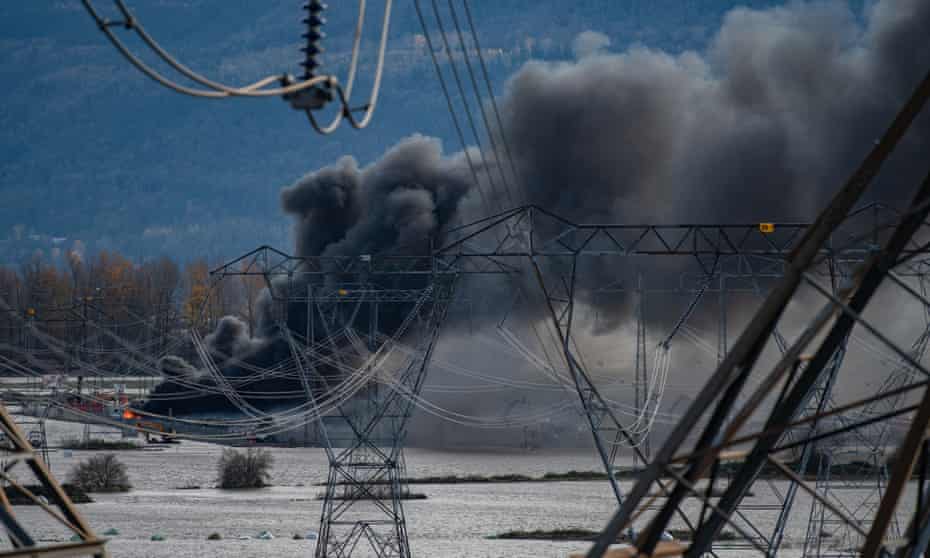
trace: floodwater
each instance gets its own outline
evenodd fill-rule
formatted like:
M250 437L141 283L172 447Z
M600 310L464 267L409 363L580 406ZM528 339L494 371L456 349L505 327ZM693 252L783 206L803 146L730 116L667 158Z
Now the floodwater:
M113 528L119 533L106 537L111 554L118 557L187 558L214 556L235 558L312 557L316 541L293 539L294 534L304 535L318 531L321 508L319 483L325 481L327 469L324 451L312 448L274 449L273 487L258 490L228 491L214 489L216 463L223 448L203 443L188 442L151 451L116 451L127 467L134 490L125 494L93 494L95 502L78 507L99 535ZM515 529L601 528L616 507L606 482L561 482L441 485L412 485L411 491L425 494L428 499L405 501L412 554L422 557L507 558L565 557L588 546L579 542L564 542L488 540L488 536ZM405 455L410 476L520 473L529 475L576 470L598 470L599 464L593 453L548 451L518 452L447 452L410 448ZM808 518L809 499L799 496L787 533L784 556L797 556ZM38 538L65 541L63 530L41 520L42 511L32 506L17 506L16 513ZM71 467L93 453L82 451L54 451L49 455L55 475L63 481ZM778 510L747 511L762 532L769 534ZM50 422L49 437L52 444L66 431L70 437L81 431L78 425ZM747 501L763 504L776 502L768 486L762 484ZM725 552L720 556L756 556L758 552L746 550ZM276 537L269 541L255 538L264 530ZM837 492L841 499L857 497L852 490ZM220 533L222 541L206 540L211 533ZM782 491L788 486L782 482L774 488ZM161 535L163 541L151 541L152 535Z

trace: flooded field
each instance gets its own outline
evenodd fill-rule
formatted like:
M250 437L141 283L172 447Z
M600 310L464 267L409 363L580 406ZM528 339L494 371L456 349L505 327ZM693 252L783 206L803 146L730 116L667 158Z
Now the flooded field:
M126 494L94 494L95 503L79 506L99 535L111 530L109 548L114 556L165 558L190 558L208 556L240 558L312 556L316 541L292 539L296 535L316 534L322 506L318 498L327 472L324 451L310 448L274 449L273 487L257 490L227 491L215 489L216 463L222 450L219 446L185 441L182 445L159 447L154 450L115 452L127 466L134 489ZM427 499L405 502L412 552L421 557L505 558L563 557L585 548L585 543L506 540L490 540L486 537L514 529L601 528L616 506L604 482L554 482L444 485L415 485L414 491L426 494ZM540 451L532 452L444 452L410 448L406 454L410 476L520 473L529 475L576 470L597 470L599 465L593 453ZM781 556L798 555L808 516L809 500L799 497ZM54 473L63 480L72 466L94 452L57 450L49 454ZM80 425L50 423L49 436L53 445L57 437L80 434ZM749 512L762 532L769 532L777 511ZM767 486L759 485L749 503L777 502ZM49 540L64 540L60 530L43 522L38 535ZM25 522L42 516L37 508L21 506L16 511ZM722 552L720 556L748 556L756 553L746 550ZM263 530L274 534L274 540L256 539ZM219 533L223 540L206 540L211 533ZM851 491L843 491L840 497L855 498ZM165 539L153 542L154 535ZM775 485L782 491L786 484Z

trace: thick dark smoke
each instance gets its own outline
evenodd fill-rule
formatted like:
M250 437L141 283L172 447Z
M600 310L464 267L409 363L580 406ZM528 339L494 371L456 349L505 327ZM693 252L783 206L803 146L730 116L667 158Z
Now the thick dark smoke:
M528 63L511 78L500 101L505 132L523 181L524 199L577 222L745 222L810 219L841 185L930 66L930 2L923 0L880 0L859 16L843 2L794 3L765 11L733 9L705 51L671 54L638 45L617 54L606 51L609 40L597 33L584 33L575 44L578 61ZM296 250L299 255L352 255L410 251L419 254L449 223L481 216L484 210L470 187L470 173L463 154L443 157L438 140L415 136L390 149L380 160L361 169L351 156L310 174L282 191L282 208L296 220ZM928 170L923 167L930 151L930 119L923 117L887 166L880 189L882 200L898 204ZM263 320L261 348L244 341L245 330L226 323L211 340L233 354L244 352L252 362L272 362L283 353L271 320ZM604 303L609 328L624 321L619 306ZM609 278L616 270L606 262L595 263L594 274ZM501 194L493 205L507 206ZM587 295L586 302L597 306L598 300ZM239 374L234 364L223 372Z
M392 253L422 253L429 248L429 242L455 214L462 200L469 192L471 180L463 156L443 157L439 140L414 135L393 147L379 161L361 170L353 157L343 157L334 165L312 173L282 191L281 198L284 211L295 218L296 248L299 256L329 256Z
M229 358L234 355L241 355L253 353L256 349L260 348L260 343L249 337L248 324L236 316L226 316L221 318L214 331L204 339L206 345L210 348L214 362L221 365Z
M361 254L423 254L429 250L430 242L448 223L469 191L468 169L459 156L444 157L438 140L414 135L393 147L381 159L363 168L351 157L344 157L334 165L312 172L281 192L283 210L295 219L296 253L300 256L357 256ZM258 337L250 339L247 325L237 317L226 316L204 340L214 361L226 377L238 379L248 375L242 364L269 367L290 356L289 347L280 334L283 323L270 292L265 290L258 305ZM216 387L216 379L178 358L169 358L161 364L167 381L159 385L145 409L153 412L183 414L231 410L229 401L220 395L159 400L159 396L190 392L192 383L212 388ZM296 380L277 379L251 383L248 390L256 392L300 392L303 386ZM305 333L307 318L305 303L292 303L286 314L286 325L294 332ZM390 334L404 318L403 309L381 310L378 315L379 329ZM310 281L305 275L298 275L289 285L283 280L275 282L272 287L280 299L288 288L297 293L306 292ZM298 396L290 399L246 399L251 404L262 409L303 402ZM354 323L359 330L367 331L369 312L362 310ZM315 330L323 332L324 328L319 324Z
M637 46L618 54L595 54L571 63L529 63L512 78L503 101L506 129L526 183L530 201L580 222L738 222L812 218L865 154L930 66L930 3L922 0L883 0L868 11L864 28L842 2L795 3L765 11L733 9L703 55L691 51L676 55ZM927 170L917 153L928 153L928 119L924 119L888 173L895 180L884 190L889 200L897 197L896 185L911 189Z
M621 53L603 52L603 41L582 40L584 56L577 61L558 63L530 62L511 79L502 102L505 129L523 177L528 201L577 222L680 223L795 221L812 220L872 146L930 66L930 2L915 0L886 0L877 3L859 19L844 2L796 3L764 11L732 9L704 53L686 52L675 55L637 45ZM881 200L899 206L926 173L924 154L930 152L930 119L924 117L886 167L881 178ZM595 279L578 293L583 302L602 307L601 333L620 325L630 309L621 296L594 298L592 288L609 284L618 273L616 259L586 260L583 276ZM674 274L693 263L668 260L650 263L659 273Z
M334 165L309 174L293 185L282 190L281 197L283 210L294 218L297 255L304 257L324 256L328 257L370 255L421 255L429 252L431 239L435 242L469 191L467 168L457 157L445 158L438 140L414 135L393 147L379 161L361 169L352 157L344 157ZM377 328L389 335L401 324L406 314L401 306L379 306ZM288 318L293 329L306 329L306 304L298 303L289 307ZM363 309L355 317L354 323L357 330L368 331L370 314ZM309 280L304 275L288 288L293 292L306 292ZM410 279L404 285L380 277L382 287L415 288ZM283 284L275 287L280 291L285 290Z

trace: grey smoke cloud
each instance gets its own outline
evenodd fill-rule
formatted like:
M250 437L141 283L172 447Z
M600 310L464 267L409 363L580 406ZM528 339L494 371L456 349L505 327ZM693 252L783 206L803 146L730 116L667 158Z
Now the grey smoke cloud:
M361 168L352 157L343 157L336 164L311 172L281 192L282 209L295 219L296 254L300 256L356 256L362 254L422 254L429 250L429 241L446 226L469 191L468 172L459 155L444 157L439 140L413 135L392 148L378 161ZM250 338L247 325L237 317L225 316L204 340L212 358L226 377L241 377L249 373L243 365L270 366L292 355L281 334L283 327L302 335L306 333L309 321L315 321L315 331L322 336L326 330L315 312L308 320L306 303L291 303L283 318L270 290L264 289L256 306L257 321L256 338ZM176 397L163 402L153 399L146 405L148 411L163 412L169 407L173 413L227 411L231 403L217 394L182 400ZM190 391L189 387L173 382L171 378L195 378L205 386L214 386L215 380L180 358L163 360L162 367L168 380L158 387L155 394L162 395ZM392 333L405 317L405 311L396 304L378 308L378 325L383 332ZM295 379L280 379L258 381L252 390L301 393L302 385ZM304 292L312 281L307 275L297 274L289 284L283 279L272 281L272 288L280 298L289 287L294 292ZM370 313L364 309L357 313L353 326L367 332ZM259 406L300 404L299 396L285 401L255 401ZM326 367L320 367L321 373L328 374ZM414 285L396 285L409 288Z
M374 163L361 168L353 157L345 156L335 163L306 175L281 191L281 208L295 219L296 255L303 257L326 256L356 256L362 254L424 254L429 248L428 240L445 226L469 191L470 182L464 173L468 172L459 155L444 157L439 140L416 135L400 142ZM247 326L239 317L227 316L220 320L214 332L203 340L214 354L220 359L256 353L275 336L280 325L273 314L275 308L270 292L265 288L256 306L258 339L250 339ZM295 304L290 318L295 325L307 323L304 304ZM293 292L305 291L309 279L298 274L290 286ZM277 295L284 296L284 280L273 283ZM391 330L390 315L383 315L381 324Z
M577 222L741 222L810 219L847 176L930 65L930 3L919 0L883 0L872 5L860 20L843 1L795 3L766 10L737 8L729 12L705 51L674 54L637 45L617 54L604 51L611 39L593 30L580 33L574 44L579 60L563 62L529 62L510 79L500 102L505 130L521 174L526 200ZM429 241L454 220L482 217L484 212L463 152L445 157L438 139L417 135L403 140L364 168L350 156L308 174L281 192L282 209L295 219L296 252L300 256L372 254L403 251L423 253ZM898 202L898 186L909 189L925 172L914 153L930 153L930 119L922 119L885 173L895 178L883 189L884 201ZM592 263L594 274L608 275L614 263L607 259ZM503 189L497 190L495 207L507 206Z
M281 192L282 209L294 218L297 256L357 256L365 254L421 255L429 252L431 241L439 241L441 233L455 216L470 190L469 171L462 154L444 156L439 140L414 134L392 147L377 161L361 168L352 157L343 157L336 164L308 174ZM379 310L379 328L390 335L404 318L403 309L392 307ZM305 308L295 308L296 324L306 322ZM357 324L365 331L367 314L361 311ZM306 289L307 278L301 276L297 289ZM409 288L416 285L394 285Z
M582 33L575 42L576 61L528 63L513 75L500 99L504 128L522 178L526 200L578 222L742 222L809 219L844 180L879 135L930 64L930 2L923 0L880 0L860 18L843 2L794 3L762 11L738 8L730 11L705 51L673 54L638 45L614 54L605 50L610 40L595 32ZM410 250L417 254L450 223L484 216L463 154L443 155L439 140L416 135L389 149L381 159L363 167L350 156L309 174L281 192L282 209L294 218L297 255L352 255ZM930 119L922 117L886 168L880 192L884 201L894 203L925 174L926 153L930 153ZM626 300L597 301L590 292L582 292L583 301L602 308L598 333L621 326L630 310ZM611 277L623 262L595 261L585 271L597 277ZM507 206L501 190L494 205ZM274 327L264 327L265 336L273 336Z
M461 202L469 192L471 182L463 155L444 157L438 139L416 135L402 141L387 151L381 159L363 168L351 157L344 157L335 164L309 174L281 192L282 209L296 219L297 254L301 256L329 256L407 252L422 255L431 236L437 234L455 214Z
M215 362L219 365L223 364L230 356L248 354L253 352L261 347L261 342L250 338L247 323L237 316L225 316L219 320L214 331L204 338L204 342L210 349Z
M919 0L882 0L867 13L864 27L841 2L798 3L763 11L736 8L729 13L705 53L687 52L675 55L637 45L617 55L602 53L573 62L530 62L513 77L502 100L506 128L531 201L577 221L675 222L768 220L810 218L864 155L930 64L930 3ZM913 168L914 157L899 157L908 161L889 168L897 183L912 187L926 169ZM928 152L926 118L905 147L909 152ZM891 187L886 192L890 199L897 194Z
M674 54L638 45L617 53L597 51L572 62L529 62L510 79L500 103L506 132L523 179L526 200L577 222L663 223L793 221L811 219L854 169L930 65L930 3L917 0L881 0L859 17L843 2L800 2L765 10L733 9L704 51ZM896 206L925 173L923 153L930 152L930 119L923 117L886 167L879 190L882 200ZM605 310L599 333L615 329L630 312L622 297L596 300L591 289L581 289L580 298ZM608 259L587 261L584 276L597 278L601 286L612 281L622 263ZM650 262L657 273L677 273L687 262Z
M162 358L160 364L162 374L168 377L179 377L187 381L198 381L203 380L204 372L198 369L180 357L170 355Z

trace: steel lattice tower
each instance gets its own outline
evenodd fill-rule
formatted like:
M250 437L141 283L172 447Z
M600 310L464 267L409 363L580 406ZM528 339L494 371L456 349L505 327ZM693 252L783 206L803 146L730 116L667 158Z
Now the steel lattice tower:
M452 298L459 271L448 266L440 270L432 257L408 257L296 258L264 247L250 253L212 272L217 281L228 275L262 274L276 305L276 318L303 375L309 399L316 406L325 394L352 379L352 374L373 375L350 400L322 413L318 428L329 463L316 556L339 558L366 555L407 558L411 555L403 506L406 491L403 452L407 424L424 381L441 326ZM300 321L306 330L296 333L292 314L296 308L304 311Z

